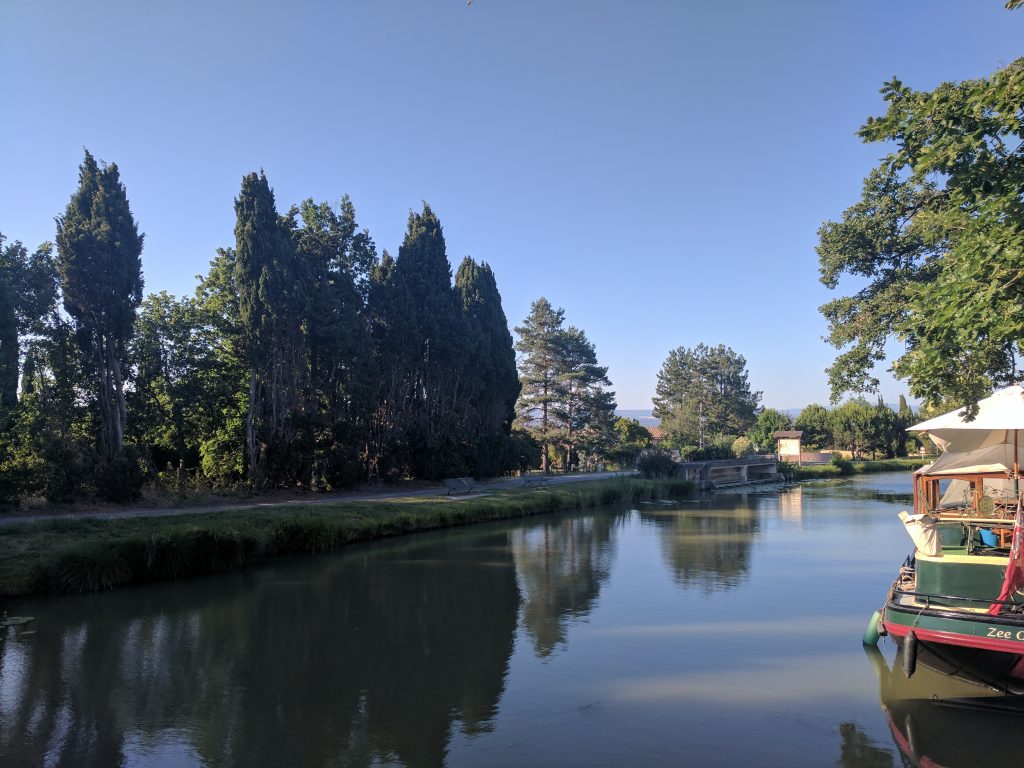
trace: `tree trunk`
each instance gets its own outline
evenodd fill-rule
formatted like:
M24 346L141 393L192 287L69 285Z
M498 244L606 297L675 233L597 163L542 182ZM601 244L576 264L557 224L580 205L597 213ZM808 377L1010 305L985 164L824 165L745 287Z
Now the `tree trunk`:
M254 488L259 488L261 481L259 476L258 457L255 432L258 384L256 372L254 368L250 373L248 410L246 420L246 443L247 447L249 476Z

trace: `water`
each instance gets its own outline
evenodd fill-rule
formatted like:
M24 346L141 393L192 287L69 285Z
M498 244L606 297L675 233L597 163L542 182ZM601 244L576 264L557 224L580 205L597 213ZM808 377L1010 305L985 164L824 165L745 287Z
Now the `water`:
M782 492L721 495L698 503L649 504L460 529L359 546L340 554L278 561L243 573L133 588L107 594L21 601L6 608L38 618L26 628L7 630L0 643L0 766L480 766L901 766L909 754L945 765L1020 765L1004 735L1024 718L980 692L922 668L907 682L885 640L878 655L865 654L859 638L911 545L895 515L909 505L910 475L892 474L810 484Z

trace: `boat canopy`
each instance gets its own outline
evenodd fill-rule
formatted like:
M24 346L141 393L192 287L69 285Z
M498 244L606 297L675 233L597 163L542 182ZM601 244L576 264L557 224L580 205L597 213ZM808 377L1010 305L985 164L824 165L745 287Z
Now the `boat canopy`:
M1002 443L986 447L960 452L946 450L934 462L917 470L916 474L932 476L965 475L970 474L999 473L1012 474L1014 462L1014 451L1012 445ZM1024 450L1020 453L1024 457Z
M924 431L941 450L950 452L963 453L1000 445L1008 445L1012 449L1015 443L1024 456L1024 387L1013 384L978 402L978 414L974 420L968 422L961 414L964 409L957 409L910 427L907 431ZM1011 455L1009 466L1014 466Z

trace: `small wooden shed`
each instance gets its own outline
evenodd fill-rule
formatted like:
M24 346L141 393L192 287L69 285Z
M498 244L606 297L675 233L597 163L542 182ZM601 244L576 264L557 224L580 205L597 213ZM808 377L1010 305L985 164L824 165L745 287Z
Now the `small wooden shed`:
M801 454L802 448L801 443L803 431L789 430L783 430L772 433L777 442L777 455L779 460L800 463Z

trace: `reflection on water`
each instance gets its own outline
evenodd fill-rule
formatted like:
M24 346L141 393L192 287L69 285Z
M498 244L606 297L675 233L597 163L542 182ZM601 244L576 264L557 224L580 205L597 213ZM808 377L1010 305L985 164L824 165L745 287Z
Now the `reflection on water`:
M841 740L839 764L844 768L893 768L895 764L892 751L878 746L854 722L845 722L840 724L839 729Z
M565 644L567 622L589 614L603 584L608 579L615 549L614 530L622 518L621 514L561 519L515 530L509 534L523 600L522 611L523 625L532 638L538 655L547 656L560 644Z
M867 767L1009 765L1004 735L1024 718L985 689L954 689L947 678L932 680L923 664L910 682L882 659L875 676L860 650L860 634L905 552L904 535L888 497L899 478L880 478L881 497L864 484L772 493L716 496L698 503L601 510L441 532L355 547L344 554L281 561L238 574L62 599L38 599L4 606L9 612L38 616L34 624L0 633L0 766L489 766L750 765Z
M450 730L456 724L468 734L487 730L499 703L512 647L518 602L514 565L505 534L492 534L465 548L457 537L432 539L430 546L367 548L363 555L253 571L241 576L126 591L120 594L57 601L28 638L8 637L2 655L3 700L0 704L0 754L4 765L47 765L113 766L128 762L177 764L190 750L206 765L364 765L379 761L433 766L442 763Z
M898 661L890 664L877 648L865 648L866 653L878 677L882 710L896 746L907 764L914 766L985 766L991 768L1022 765L1018 736L1024 717L1024 698L954 677L919 663L913 676L908 679Z
M755 508L756 499L743 495L718 495L701 504L670 508L646 507L640 511L641 520L658 526L661 533L661 551L666 564L677 583L682 587L699 589L706 594L736 588L749 573L751 546L760 532L760 517Z

